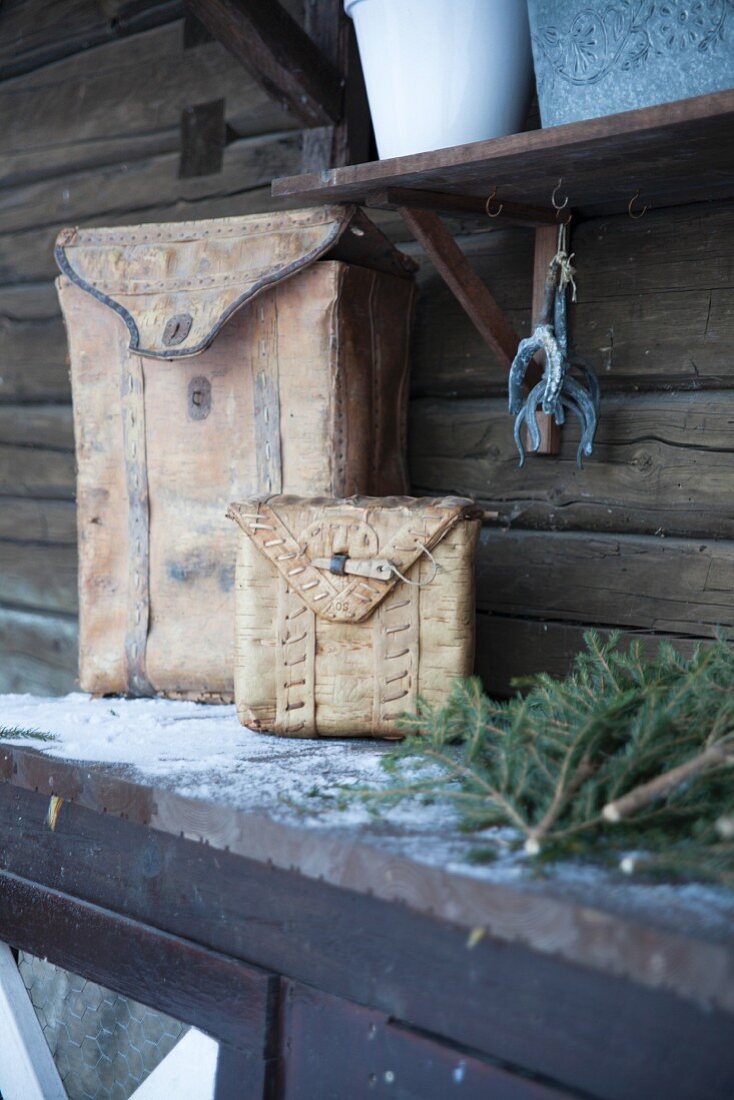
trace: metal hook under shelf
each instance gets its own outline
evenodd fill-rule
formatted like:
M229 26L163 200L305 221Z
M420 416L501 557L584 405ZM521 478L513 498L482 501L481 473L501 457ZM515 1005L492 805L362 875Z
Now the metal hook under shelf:
M563 201L560 205L556 200L557 193L563 183L563 177L560 177L551 195L551 203L556 212L556 218L559 214L568 204L569 200L568 193Z
M490 212L490 204L495 200L497 193L497 189L495 186L492 192L487 199L485 205L485 211L488 217L495 218L501 214L503 209L503 203L499 201L498 208L495 212Z
M638 188L628 204L628 216L634 220L638 220L644 216L649 207L647 203L644 205L641 211L637 213L633 213L632 207L639 198L640 196L640 189Z

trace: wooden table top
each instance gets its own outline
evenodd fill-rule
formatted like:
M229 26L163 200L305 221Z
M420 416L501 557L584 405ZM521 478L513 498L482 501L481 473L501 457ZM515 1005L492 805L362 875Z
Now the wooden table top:
M523 857L510 853L489 865L476 866L466 860L477 839L458 834L454 813L446 807L402 804L373 817L359 802L349 801L344 811L335 805L342 788L356 784L374 787L384 782L380 760L391 746L370 740L294 741L254 733L239 726L233 708L160 700L91 699L79 694L60 699L0 695L0 780L203 845L213 854L220 850L395 903L506 943L517 944L734 1013L734 895L712 887L633 883L620 873L568 864L539 879ZM55 739L46 741L14 732L27 729Z

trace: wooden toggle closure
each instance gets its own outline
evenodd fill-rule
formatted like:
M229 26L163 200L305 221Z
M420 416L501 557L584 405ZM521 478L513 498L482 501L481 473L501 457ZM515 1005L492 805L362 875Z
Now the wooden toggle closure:
M393 565L386 559L359 559L349 558L343 554L335 554L330 558L317 558L312 560L311 564L316 568L340 575L352 575L366 577L371 579L387 581L393 578Z

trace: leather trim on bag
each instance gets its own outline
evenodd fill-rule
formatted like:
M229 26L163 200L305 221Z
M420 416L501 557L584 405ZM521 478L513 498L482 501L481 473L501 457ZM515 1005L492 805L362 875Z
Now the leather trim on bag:
M191 357L206 349L229 320L239 309L269 287L283 281L314 262L330 250L340 238L353 219L354 207L334 208L333 223L316 246L301 254L291 262L275 269L249 285L218 317L216 323L209 328L205 337L195 345L178 349L167 347L160 349L141 347L140 331L134 317L125 306L90 282L75 270L67 253L67 248L82 247L71 244L79 231L72 229L61 230L53 253L60 269L73 283L118 314L123 320L130 334L129 349L146 358L168 360ZM169 284L150 290L151 295L190 288L191 294L195 295L195 279L190 279L186 288ZM217 234L208 229L201 239L202 244ZM114 242L114 235L107 231L100 240ZM235 272L232 276L222 275L222 281L236 283ZM93 230L82 230L87 239L92 239ZM125 231L120 230L122 241Z

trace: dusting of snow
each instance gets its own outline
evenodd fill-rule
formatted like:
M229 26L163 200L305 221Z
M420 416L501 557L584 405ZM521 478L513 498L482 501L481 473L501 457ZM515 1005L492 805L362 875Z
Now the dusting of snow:
M579 901L590 900L627 916L634 914L729 937L734 919L734 897L728 891L703 885L644 884L621 872L579 863L556 864L539 876L535 862L523 851L513 830L495 828L470 837L459 832L456 812L444 803L425 804L416 799L395 804L379 803L379 814L358 798L344 799L344 788L380 788L388 783L382 762L392 745L370 739L287 739L248 730L239 724L234 707L158 699L93 698L79 692L54 699L23 695L0 695L0 730L29 730L53 736L51 741L13 735L12 744L36 749L49 756L106 765L125 778L174 791L182 796L267 814L275 820L356 839L418 862L441 867L458 875L545 893L551 880L555 894ZM492 848L496 858L485 864L470 863L470 854L479 847Z
M80 692L54 699L25 695L0 695L0 728L24 730L51 735L51 741L13 736L13 745L38 749L48 756L111 765L127 778L150 785L159 785L187 797L236 807L251 812L266 811L285 821L308 820L310 825L350 828L376 823L374 815L360 800L341 801L341 788L378 787L387 782L382 762L392 745L371 739L289 739L250 730L240 725L233 706L158 699L93 698ZM445 827L452 812L441 806L413 803L394 806L389 815L393 826Z

